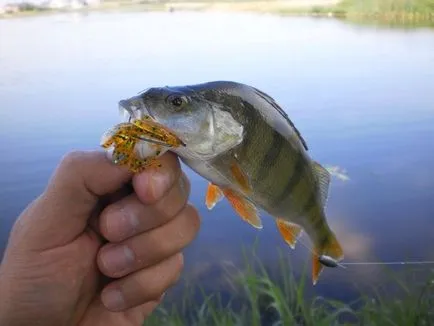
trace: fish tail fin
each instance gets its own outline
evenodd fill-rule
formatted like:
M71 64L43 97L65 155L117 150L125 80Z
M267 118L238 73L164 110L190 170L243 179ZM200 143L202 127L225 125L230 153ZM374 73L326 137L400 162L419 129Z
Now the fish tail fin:
M319 277L324 267L319 260L320 255L324 255L328 256L339 262L344 258L344 253L342 248L334 233L330 231L330 234L327 239L323 245L319 247L315 247L312 257L312 276L313 286L317 283Z

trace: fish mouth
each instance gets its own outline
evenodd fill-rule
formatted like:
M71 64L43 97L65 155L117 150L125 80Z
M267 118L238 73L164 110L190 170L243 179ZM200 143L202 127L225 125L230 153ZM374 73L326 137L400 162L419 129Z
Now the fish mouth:
M168 147L180 147L178 146L186 147L185 143L172 131L168 128L160 124L150 112L148 108L142 105L137 107L132 100L122 100L118 102L119 112L121 118L121 122L134 123L132 120L140 120L140 128L143 129L143 134L135 138L148 142Z
M121 122L131 122L132 119L135 118L134 109L133 111L134 108L130 103L128 100L120 100L118 104L119 113L121 120Z

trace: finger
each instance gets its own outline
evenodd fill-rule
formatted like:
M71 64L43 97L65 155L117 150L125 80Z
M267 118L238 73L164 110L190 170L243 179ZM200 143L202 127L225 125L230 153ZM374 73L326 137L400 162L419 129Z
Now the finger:
M106 207L100 215L99 224L102 235L108 240L112 242L119 242L138 234L158 227L166 223L172 219L184 208L187 203L190 190L190 183L183 172L166 194L159 200L151 205L146 205L141 202L136 194L132 194Z
M161 296L159 300L150 301L125 311L118 312L108 311L99 298L96 298L87 311L86 315L81 319L80 326L84 326L105 325L109 326L122 325L142 325L145 320L161 303L164 296ZM80 321L76 321L75 326Z
M131 174L126 168L118 166L109 161L104 152L90 151L84 152L72 152L65 156L54 173L45 191L20 217L16 226L16 231L21 233L26 238L25 244L35 250L41 250L65 244L77 237L87 226L88 220L94 210L100 196L106 195L114 192L120 188L132 178Z
M110 204L122 200L133 193L134 190L131 183L126 183L123 187L112 193L102 197L98 202L97 206L94 209L88 222L89 225L93 231L101 237L102 233L100 229L100 216L103 210Z
M193 206L187 205L176 218L160 227L130 238L119 244L107 244L100 249L97 259L99 268L104 275L114 278L119 278L143 268L153 265L179 252L189 244L195 237L199 229L200 223L200 218L198 213Z
M126 319L130 321L134 325L142 325L145 321L157 307L161 304L162 300L162 299L159 300L151 301L141 305L137 307L132 308L126 311L125 312ZM162 294L161 298L164 296Z
M101 294L101 299L105 307L111 311L124 311L150 301L156 300L173 285L176 283L180 276L183 266L183 255L179 253L149 268L141 270L126 277L113 282L104 288Z
M154 203L164 196L181 174L181 170L179 160L175 154L168 152L159 158L162 167L155 168L151 168L139 174L136 174L133 178L133 187L140 201L141 201L145 204L150 204Z

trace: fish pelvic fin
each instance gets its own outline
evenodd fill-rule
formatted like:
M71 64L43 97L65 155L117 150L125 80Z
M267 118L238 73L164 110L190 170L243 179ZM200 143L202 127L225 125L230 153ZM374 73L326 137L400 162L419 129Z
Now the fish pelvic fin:
M247 193L251 192L251 188L248 176L247 175L242 169L239 165L237 161L235 159L231 162L230 169L231 173L237 184L243 191L243 192Z
M291 248L291 249L295 249L295 246L298 239L301 235L302 231L302 227L296 224L289 222L286 221L282 219L276 218L276 223L281 236L285 241Z
M217 186L210 182L208 185L205 202L207 207L209 210L213 209L216 204L220 201L223 196L223 193L221 189Z
M223 189L223 193L231 205L240 217L245 221L254 227L258 229L263 229L262 222L256 208L251 202L243 198L232 190L230 189Z
M323 246L315 247L312 256L312 279L313 285L317 284L319 276L325 267L320 263L319 258L320 256L324 255L328 256L332 258L338 262L344 258L344 254L343 250L334 233L330 232L330 234Z
M325 207L327 203L329 192L330 182L331 176L328 170L327 170L317 162L313 160L313 166L314 174L317 180L321 202L322 207Z

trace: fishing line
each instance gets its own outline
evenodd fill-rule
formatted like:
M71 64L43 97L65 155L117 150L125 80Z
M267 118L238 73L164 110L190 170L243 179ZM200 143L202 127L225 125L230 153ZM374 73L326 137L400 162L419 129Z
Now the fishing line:
M318 258L321 264L327 267L335 268L340 267L347 270L347 266L357 266L380 265L427 265L434 264L434 261L402 261L380 262L337 262L334 258L324 255L320 255ZM190 155L197 159L201 161L210 169L214 172L218 174L229 183L232 183L228 178L219 171L215 169L206 161L197 156L193 153L190 152ZM311 254L315 254L313 250L309 245L305 244L301 234L297 237L297 242L307 249Z
M322 265L333 268L340 267L345 269L349 266L359 266L378 265L382 266L387 265L428 265L433 264L434 266L434 261L402 261L380 262L339 262L333 258L329 256L325 255L319 255L318 259ZM199 160L211 170L217 174L225 180L230 184L232 182L226 176L216 169L211 166L207 161L195 155L195 153L188 151L189 156L195 159ZM299 234L296 238L298 243L299 243L308 250L311 254L315 254L312 248L308 245L304 243L304 240L302 240L302 234ZM140 140L153 142L152 140L143 138ZM250 200L251 199L245 198L249 201L256 205L255 203ZM295 236L294 232L292 236ZM269 193L266 194L270 195Z
M324 266L332 268L339 267L346 269L351 266L357 266L380 265L395 265L393 266L400 265L434 265L434 261L402 261L380 262L339 262L331 257L324 255L320 255L319 258L320 261ZM218 174L224 179L228 182L231 183L229 179L219 171L215 169L206 161L201 159L193 154L194 158L201 160L207 167L211 169ZM307 249L311 254L315 254L312 248L304 242L300 234L297 240L297 242Z
M197 156L193 153L189 151L189 154L196 159L200 160L203 163L211 170L217 174L225 180L231 185L231 181L224 175L219 171L211 166L206 160L202 160L201 158ZM302 234L299 234L299 236L295 238L297 239L297 243L299 243L309 251L312 255L315 254L312 248L303 242L305 241L301 238ZM333 260L328 263L330 264L337 265L335 266L329 266L325 260L321 261L321 257L326 257L324 256L319 256L320 262L324 265L331 267L343 266L332 258L328 256L328 260ZM271 196L271 194L267 193L267 195ZM252 202L255 206L256 208L256 204ZM294 232L292 235L295 236Z
M354 262L340 263L337 265L341 265L344 267L348 265L419 265L434 264L434 261L394 261L390 262Z
M228 178L219 171L211 166L206 160L202 160L201 158L197 156L193 153L189 151L189 154L195 158L203 162L208 168L212 170L219 175L224 179L230 184L233 183ZM301 234L300 234L297 239L297 242L304 246L311 254L314 254L314 252L311 247L307 245L303 242L301 238ZM271 196L271 194L267 193L267 195ZM252 202L255 206L256 208L256 204Z

